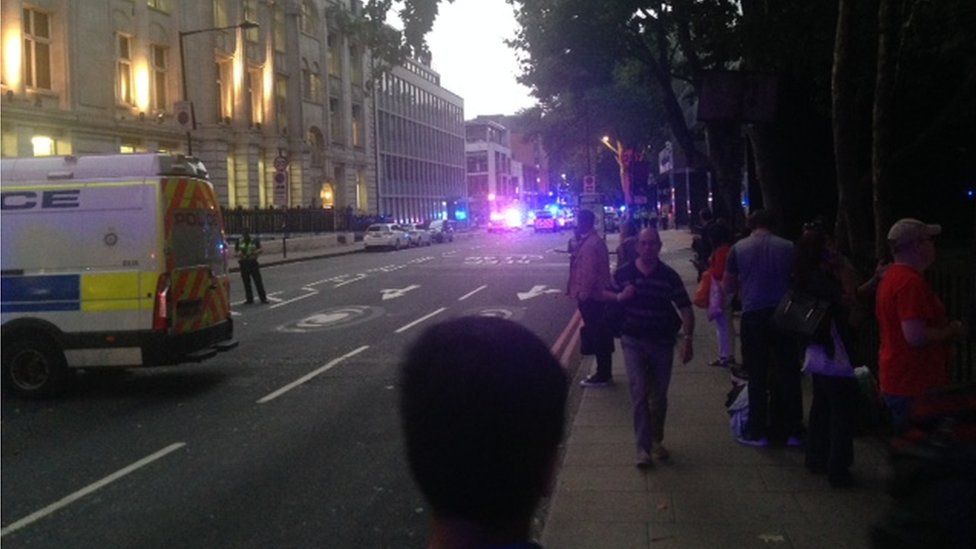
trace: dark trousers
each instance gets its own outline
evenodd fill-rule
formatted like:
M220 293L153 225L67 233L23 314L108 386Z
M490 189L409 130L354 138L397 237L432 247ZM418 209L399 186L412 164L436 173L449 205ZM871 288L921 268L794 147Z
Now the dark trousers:
M853 461L853 433L859 389L856 377L841 377L812 374L813 394L809 417L806 445L806 466L811 469L826 470L830 478L840 478L846 476Z
M603 301L588 300L578 302L578 308L583 319L583 323L586 328L586 336L591 340L583 344L593 350L596 357L597 366L596 375L601 378L611 379L612 375L612 354L614 346L613 335L606 321L605 315L606 305Z
M267 300L262 278L257 260L240 260L239 265L246 297L246 302L253 302L253 294L251 284L252 278L259 297L262 302L266 302Z
M743 312L741 319L741 346L744 368L748 375L749 417L746 431L749 438L760 438L766 436L782 437L803 434L803 417L800 364L798 347L792 337L778 331L772 323L773 308Z

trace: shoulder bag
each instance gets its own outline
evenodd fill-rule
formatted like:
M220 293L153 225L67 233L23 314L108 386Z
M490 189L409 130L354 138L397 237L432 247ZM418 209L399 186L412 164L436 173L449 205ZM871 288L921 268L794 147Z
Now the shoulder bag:
M772 318L774 324L782 331L803 336L812 337L824 328L827 320L830 304L828 300L819 299L791 289L783 297L776 308Z

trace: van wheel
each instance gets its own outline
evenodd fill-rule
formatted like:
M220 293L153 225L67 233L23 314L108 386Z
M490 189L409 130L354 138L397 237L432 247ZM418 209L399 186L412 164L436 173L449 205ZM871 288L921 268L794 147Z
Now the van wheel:
M2 353L2 369L4 389L21 396L31 398L40 398L54 396L62 390L69 374L63 352L55 342L45 337L29 336L18 341L5 344Z

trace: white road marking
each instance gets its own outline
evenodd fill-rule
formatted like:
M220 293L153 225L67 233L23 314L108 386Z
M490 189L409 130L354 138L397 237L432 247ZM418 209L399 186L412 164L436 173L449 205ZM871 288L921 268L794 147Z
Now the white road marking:
M356 355L369 348L369 345L365 345L333 360L328 363L291 383L259 399L257 403L262 404L272 400L280 396L286 392L327 371L346 359Z
M332 288L336 288L367 278L368 275L364 274L359 274L354 278L335 284Z
M0 537L24 527L59 510L134 471L186 445L186 442L179 442L170 445L119 470L73 493L50 505L8 525L0 530Z
M401 289L381 289L382 297L382 301L398 298L404 296L408 292L412 290L420 288L419 285L414 284Z
M414 326L446 310L446 308L442 307L408 324L403 326L395 331L395 333L401 333Z
M318 291L313 290L309 293L307 293L292 299L288 300L281 301L269 307L269 309L273 309L287 305L291 303L317 295L318 295Z
M528 292L518 292L517 296L521 302L522 301L533 298L546 293L560 293L560 290L551 288L549 288L545 285L536 285L531 288Z
M467 298L484 289L488 286L484 285L481 286L459 298L458 301L462 301L467 299Z

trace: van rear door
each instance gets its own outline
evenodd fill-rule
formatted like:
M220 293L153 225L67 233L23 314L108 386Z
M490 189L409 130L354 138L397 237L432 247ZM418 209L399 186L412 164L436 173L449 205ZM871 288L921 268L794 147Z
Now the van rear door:
M169 277L169 302L173 307L171 319L171 333L175 335L193 332L211 327L226 321L230 317L229 282L222 218L212 186L206 181L190 178L165 178L162 185L164 200L164 232L167 273Z

